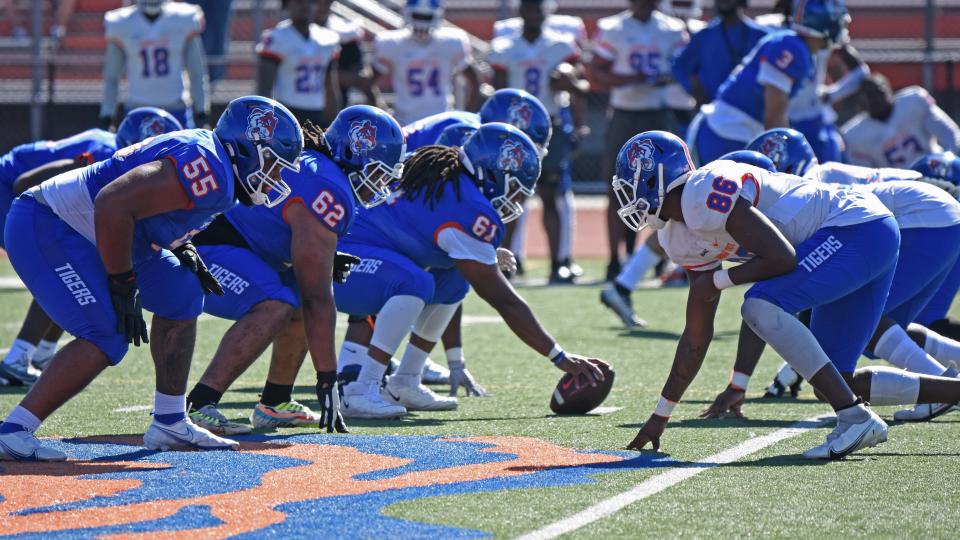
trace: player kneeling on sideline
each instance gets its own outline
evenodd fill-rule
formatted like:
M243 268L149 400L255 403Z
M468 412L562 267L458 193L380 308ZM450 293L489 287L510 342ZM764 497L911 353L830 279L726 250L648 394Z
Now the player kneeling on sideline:
M179 448L235 448L236 442L217 437L186 418L185 390L195 343L197 317L202 311L205 290L221 290L188 240L236 203L278 205L290 191L279 176L283 169L294 169L303 145L302 133L293 116L281 104L266 98L250 96L232 100L213 131L198 129L173 132L124 149L105 161L52 178L15 199L6 223L5 240L12 265L40 305L56 323L77 338L59 351L32 389L0 425L0 458L49 461L66 459L62 452L42 446L34 433L44 419L91 383L105 368L120 363L132 341L137 346L149 340L140 304L154 313L149 339L156 372L156 392L152 423L143 438L146 448L156 450Z
M886 440L887 425L855 396L836 368L855 362L877 325L894 272L899 242L898 229L892 215L873 194L833 189L789 175L774 175L761 168L720 160L695 171L685 143L670 133L655 131L636 135L620 150L613 186L621 202L620 218L636 231L649 224L658 230L660 241L670 258L687 269L691 284L686 309L686 322L671 370L657 406L628 448L639 449L650 443L656 450L673 409L699 370L713 336L713 323L721 290L736 284L753 283L740 309L747 324L811 382L837 412L838 424L825 443L803 453L806 458L835 459ZM813 307L817 322L810 330L794 318L793 314ZM724 258L747 261L729 270L719 269ZM810 263L811 252L827 253Z
M340 361L344 416L384 419L401 416L409 410L442 410L456 408L456 398L441 398L419 383L428 352L440 338L470 286L497 311L518 337L562 370L601 379L600 361L566 353L541 326L527 304L517 295L499 269L496 250L502 238L503 224L519 216L521 198L532 195L541 169L537 147L524 133L508 124L484 124L459 148L425 146L406 162L399 192L391 203L360 214L340 248L363 259L346 283L334 286L338 310L356 316L378 315L369 349L342 355ZM380 386L388 362L412 327L409 349L381 393Z
M196 237L200 252L227 291L222 297L209 297L203 308L207 313L236 321L224 335L209 367L187 397L193 422L222 434L248 433L251 426L229 421L216 407L230 385L273 343L271 364L261 398L250 417L254 428L324 424L328 431L347 431L339 412L339 400L336 386L335 309L331 275L337 273L336 250L338 239L344 236L354 221L356 202L369 209L387 200L389 184L399 179L405 140L398 123L384 111L364 104L343 109L325 132L309 122L304 125L306 148L300 159L300 171L283 174L292 193L285 205L272 207L235 208L217 218L211 227ZM322 408L320 416L292 398L292 388L308 349L317 373L317 396Z

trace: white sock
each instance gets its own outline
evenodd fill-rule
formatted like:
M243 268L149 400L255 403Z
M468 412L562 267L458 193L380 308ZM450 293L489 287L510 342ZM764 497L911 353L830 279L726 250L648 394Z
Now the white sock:
M398 382L401 381L405 382L414 381L414 385L419 384L422 374L423 368L428 357L429 353L412 344L408 344L405 350L395 375L399 377Z
M866 421L870 416L869 412L863 404L857 404L857 405L837 411L836 410L838 421L853 424L860 423Z
M24 356L28 361L32 359L37 349L35 345L20 339L15 339L9 350L4 358L3 363L10 365L23 362Z
M41 340L37 346L36 350L32 358L33 361L41 362L51 357L55 354L57 347L57 342L55 341Z
M357 392L349 392L352 393L362 393L371 387L376 387L380 385L386 371L387 366L366 355L367 357L363 362L357 382ZM344 392L355 386L355 384L350 384L345 387Z
M523 205L525 211L515 222L514 230L509 248L514 254L517 259L522 261L525 260L526 232L528 218L527 205L525 202Z
M645 244L632 255L617 277L616 282L622 286L630 290L634 290L643 279L646 274L660 261L661 257L657 254Z
M926 329L926 337L924 350L939 361L944 363L953 362L960 362L960 342L959 342L938 334L930 329Z
M464 357L462 347L453 347L446 350L445 353L447 361L448 367L450 367L457 364L462 365L464 361Z
M28 410L18 404L3 421L22 426L31 433L33 433L38 429L41 424L41 420Z
M561 262L572 257L572 250L573 240L576 223L576 214L572 190L569 190L562 195L557 196L556 201L559 223L558 251L557 256Z
M173 414L179 413L184 415L186 411L186 398L185 394L177 395L169 395L158 392L155 392L154 409L153 411L154 415Z
M947 368L925 352L912 340L903 328L898 325L893 325L882 334L874 348L874 353L881 358L885 359L895 366L916 373L939 376L944 373ZM929 336L926 343L930 343Z
M368 350L366 346L355 342L345 340L342 344L338 358L338 372L343 370L345 366L352 365L363 365L366 358L368 358L367 353Z

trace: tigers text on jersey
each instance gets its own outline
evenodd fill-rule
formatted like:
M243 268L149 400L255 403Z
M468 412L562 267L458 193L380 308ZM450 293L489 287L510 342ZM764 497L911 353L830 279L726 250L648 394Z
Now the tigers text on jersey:
M257 46L256 51L259 56L274 60L279 63L273 90L273 98L290 107L308 110L323 110L326 104L325 85L328 66L339 53L340 35L334 31L312 23L309 27L309 36L305 37L292 24L290 20L283 20L272 29L265 32L261 41Z
M112 157L89 166L64 173L42 183L40 187L45 203L65 222L92 243L96 244L94 224L94 200L102 188L134 168L147 163L167 159L175 166L177 175L191 203L189 209L175 210L136 221L133 251L134 262L145 260L160 248L173 249L179 246L208 225L216 215L234 206L234 176L227 152L211 131L194 129L180 131L152 138L117 151Z
M848 154L852 163L874 167L907 167L920 157L928 153L943 150L956 151L960 132L955 124L936 104L933 98L922 88L913 85L896 93L891 114L885 121L878 120L863 112L852 119L842 128L843 137L847 145Z
M628 11L600 19L595 40L594 54L612 63L613 74L628 76L643 73L651 82L663 75L669 75L672 70L671 64L674 54L688 43L688 36L684 22L654 10L648 22L642 22ZM643 110L655 110L667 107L680 108L692 108L692 102L686 107L680 102L692 101L676 83L662 86L653 86L649 84L634 84L615 87L610 90L610 104L617 109L634 111Z
M567 36L578 44L584 43L588 37L583 19L577 16L556 14L547 15L542 29ZM523 30L523 21L519 16L494 22L494 39L502 37L517 37L521 35Z
M458 123L464 123L479 127L480 123L479 114L460 111L449 111L432 115L407 125L403 126L402 130L406 141L406 150L409 155L422 147L435 144L441 134L446 127Z
M126 105L128 109L141 106L152 106L169 107L189 103L189 96L184 84L184 53L187 42L204 30L204 18L200 7L188 3L165 2L158 18L151 22L134 6L128 6L107 12L104 17L105 37L124 51L127 65L127 94Z
M439 28L434 30L429 41L420 43L414 39L410 29L405 28L377 34L374 44L374 66L378 72L390 74L395 97L394 109L397 120L403 125L431 115L449 110L453 105L453 77L472 62L471 47L465 32L454 28Z
M815 165L808 170L803 178L829 183L847 185L867 184L900 180L914 180L923 176L919 172L910 170L893 168L872 168L836 162L828 162Z
M859 191L843 190L788 174L775 174L753 166L722 160L713 162L693 172L683 187L681 202L684 223L670 221L667 227L658 233L658 238L671 259L688 269L705 270L716 268L722 260L736 260L749 257L726 230L726 221L737 200L746 199L772 222L792 245L797 246L823 227L841 227L870 221L892 215L876 197Z
M423 201L419 196L414 200L407 200L402 193L396 194L388 203L369 209L361 209L354 225L345 240L386 249L400 253L422 268L444 269L454 267L456 259L474 259L489 265L496 262L495 248L499 247L503 234L503 224L491 204L469 176L463 174L459 180L460 190L459 197L451 183L446 184L439 200L432 203Z
M114 134L103 130L94 128L60 140L45 140L19 145L6 154L0 157L0 184L10 187L21 176L55 161L64 160L74 160L78 165L93 163L108 158L116 151L116 142Z
M496 38L491 44L492 50L487 60L493 68L505 71L507 75L507 87L523 89L535 96L542 102L551 116L555 116L559 112L560 104L557 93L550 88L551 74L564 62L576 62L579 58L579 49L574 41L563 35L544 30L534 42L527 41L522 35Z
M249 207L238 205L225 214L226 218L244 238L253 252L276 271L281 272L292 266L291 241L292 230L285 220L287 208L292 204L300 203L307 207L321 223L325 227L342 238L354 222L356 205L353 192L348 178L334 162L319 152L308 150L301 154L299 172L284 170L282 176L292 190L284 204L269 208L262 206Z

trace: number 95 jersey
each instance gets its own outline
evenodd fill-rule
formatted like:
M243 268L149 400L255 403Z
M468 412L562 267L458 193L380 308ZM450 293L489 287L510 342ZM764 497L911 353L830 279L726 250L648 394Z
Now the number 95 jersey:
M127 109L139 106L156 106L168 108L174 105L181 106L189 100L183 81L185 46L189 40L203 31L204 27L203 13L199 7L191 4L178 2L165 2L158 18L151 23L135 6L128 6L107 12L104 17L105 37L124 51L127 67Z

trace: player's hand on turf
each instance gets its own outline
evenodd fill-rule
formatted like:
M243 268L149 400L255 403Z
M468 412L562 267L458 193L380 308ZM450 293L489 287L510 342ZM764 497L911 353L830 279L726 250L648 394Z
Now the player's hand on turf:
M729 386L725 390L718 395L712 405L703 411L700 415L701 418L727 418L729 417L744 418L741 409L745 399L745 391Z
M345 283L355 265L362 261L359 257L346 253L337 251L334 259L333 272L333 277L334 281L341 284Z
M316 387L317 396L321 406L321 418L319 424L320 429L326 428L327 433L331 433L335 431L339 433L349 433L341 413L340 406L339 392L337 386L337 375L335 371L329 372L319 372L317 376L318 380Z
M141 343L149 343L147 327L142 315L141 302L134 272L131 270L120 274L113 274L108 276L109 289L111 300L117 319L117 332L125 336L127 342L139 347Z
M626 448L630 450L641 450L650 443L653 451L658 451L660 447L660 438L665 430L668 418L652 414L633 440Z
M456 397L460 387L464 388L467 397L472 396L484 397L489 395L487 391L480 385L475 380L472 375L467 369L463 361L460 360L448 361L450 374L449 378L450 382L450 391L449 396Z
M224 296L224 290L219 282L209 271L193 243L189 241L173 250L173 252L181 263L189 269L196 275L205 294L214 294L218 296Z
M497 263L498 267L505 276L509 278L515 274L517 270L517 261L513 253L509 249L503 248L497 248L496 252L497 256Z
M580 375L584 375L591 382L591 386L595 387L597 381L603 381L605 378L602 370L597 366L602 365L609 368L609 364L599 359L585 357L572 354L565 354L566 358L558 363L557 367L564 371L573 375L576 380Z

